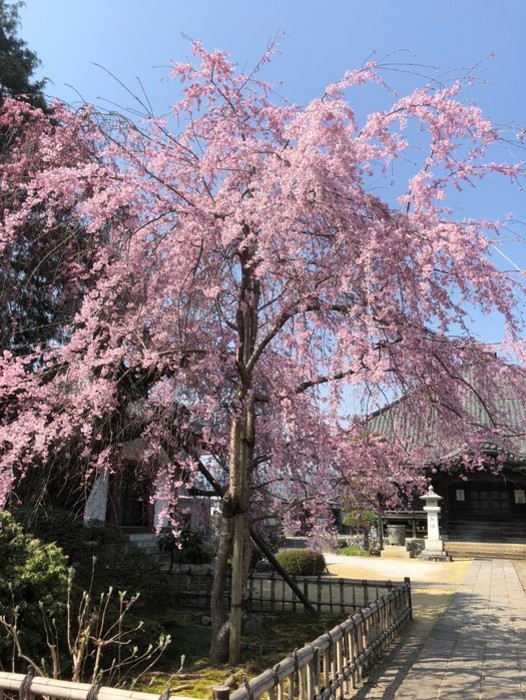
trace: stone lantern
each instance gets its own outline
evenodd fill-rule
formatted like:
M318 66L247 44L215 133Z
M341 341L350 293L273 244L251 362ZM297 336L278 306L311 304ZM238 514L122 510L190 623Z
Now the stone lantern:
M444 550L444 545L440 536L439 525L439 516L441 509L439 502L443 498L434 492L432 484L430 485L427 492L419 498L426 502L423 509L427 514L427 536L425 539L425 548L418 558L437 560L446 560L450 562L451 558Z

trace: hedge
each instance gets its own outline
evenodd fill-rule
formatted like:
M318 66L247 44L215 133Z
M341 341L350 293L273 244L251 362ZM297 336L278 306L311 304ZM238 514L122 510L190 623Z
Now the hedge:
M276 557L279 563L288 574L293 575L317 575L326 572L326 563L322 553L311 550L301 550L289 550L280 552Z

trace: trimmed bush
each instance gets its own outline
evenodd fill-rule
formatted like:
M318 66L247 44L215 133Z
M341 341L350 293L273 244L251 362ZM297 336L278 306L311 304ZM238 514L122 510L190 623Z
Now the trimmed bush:
M344 515L342 522L342 524L349 527L360 530L366 529L368 530L378 522L378 516L374 511L363 508L353 508Z
M303 576L316 575L326 572L326 563L322 553L311 550L287 550L277 554L276 558L285 571L291 575L301 575Z

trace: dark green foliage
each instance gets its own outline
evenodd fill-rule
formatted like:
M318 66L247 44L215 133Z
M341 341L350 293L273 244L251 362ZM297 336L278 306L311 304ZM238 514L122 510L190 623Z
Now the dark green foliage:
M193 530L188 526L184 526L181 531L180 536L176 539L172 532L167 532L160 535L157 540L159 548L161 551L170 553L170 571L174 563L181 564L202 564L210 562L212 557L212 553L205 541L205 534L200 530Z
M39 606L40 600L46 610L50 619L56 619L58 626L64 617L65 609L68 573L67 558L54 544L45 543L25 533L8 512L0 512L0 560L1 564L0 585L0 613L10 623L14 623L14 609L18 608L18 625L21 630L21 638L28 654L38 659L43 654L47 653ZM0 629L0 663L6 665L11 657L11 648L5 634Z
M80 302L80 288L88 282L84 273L90 268L93 255L92 246L81 225L69 207L62 208L59 202L53 214L54 224L49 227L49 213L44 213L41 206L35 205L30 222L21 227L16 241L5 247L0 264L0 350L7 349L15 355L25 354L36 345L54 340L60 343L64 338L64 328L78 310ZM36 55L18 35L20 7L25 3L0 0L0 110L7 97L22 100L51 114L52 110L48 108L42 91L46 80L33 81L33 75L40 63ZM38 163L39 157L31 129L26 132L17 120L11 127L5 126L0 127L0 160L8 159L10 151L15 145L25 144L34 155L34 164ZM7 175L0 198L0 220L26 196L16 177L14 182ZM80 157L78 153L71 156L73 165ZM60 129L58 122L53 122L55 129ZM29 110L27 120L33 119Z
M277 519L268 519L254 525L254 528L263 540L273 554L275 554L285 546L286 537L285 536L282 523ZM258 549L255 545L253 549Z
M86 538L87 532L82 523L73 512L60 509L44 509L18 508L12 510L12 514L15 519L23 528L27 532L33 533L41 539L47 542L56 542L67 556L71 564L75 564L78 560L82 549L89 547L90 538Z
M164 633L160 613L171 601L171 585L168 578L145 553L129 546L128 539L118 528L101 523L85 525L68 511L17 509L14 517L4 513L5 524L0 531L0 560L9 576L0 575L0 614L5 614L12 620L13 602L20 605L18 628L23 652L40 663L41 658L48 659L43 666L49 668L49 657L46 642L44 617L49 630L53 628L52 619L57 620L56 630L52 631L64 679L72 670L72 661L66 650L66 615L68 558L75 572L69 594L72 612L70 634L75 639L81 633L78 624L86 625L87 618L104 620L106 634L113 635L124 604L139 595L119 624L127 643L122 646L123 655L136 645L140 655L151 644L154 648ZM0 663L10 666L13 649L4 639L0 627ZM103 645L102 666L109 669L112 665L116 645ZM83 676L88 678L93 669L94 657L90 656L84 665ZM20 666L15 652L15 662L19 671L27 666L27 661ZM30 533L39 533L41 540L34 539ZM12 598L9 583L15 593Z
M376 513L370 509L360 508L354 508L347 512L343 518L342 524L360 530L365 529L369 529L377 523L378 517Z
M342 520L342 524L348 527L353 531L358 532L362 534L362 542L358 543L354 543L348 542L349 545L354 544L359 544L360 549L363 541L363 548L367 551L371 550L371 542L370 535L371 529L378 521L378 517L375 511L366 508L356 507L348 511Z
M142 614L158 611L160 607L167 605L173 596L171 584L168 577L156 564L151 557L137 549L119 547L112 550L107 547L97 561L97 586L104 580L107 588L110 584L117 590L125 590L129 592L140 592L140 597L135 606L135 612Z
M35 207L31 220L18 234L16 243L7 247L3 253L4 260L0 280L0 319L2 323L0 330L0 344L16 355L26 354L36 344L52 341L60 342L64 340L64 328L72 319L79 308L81 295L80 291L85 290L94 253L89 240L78 221L69 209L56 208L54 226L48 229L40 211ZM0 197L0 217L25 196L17 187L17 182ZM76 269L77 281L72 273L71 269ZM0 146L3 146L1 133Z
M288 550L277 554L276 558L286 572L291 575L317 575L326 572L326 564L322 553L309 550Z
M45 100L42 91L47 80L32 81L33 75L40 64L38 57L34 52L28 49L25 41L18 37L19 21L19 8L23 6L22 2L9 3L4 0L0 0L0 101L7 97L18 97L22 96L34 106L45 108Z
M171 586L168 578L148 555L134 548L129 547L128 539L117 527L103 523L86 525L69 512L56 509L31 511L27 509L19 509L13 512L27 531L36 533L43 541L54 542L64 550L75 570L75 586L82 590L88 590L91 586L95 597L111 588L126 591L130 594L140 593L140 597L134 607L136 613L157 609L161 601L167 602L171 595Z
M349 556L361 556L368 557L372 556L370 552L363 548L362 546L353 544L342 547L342 548L338 550L338 554Z

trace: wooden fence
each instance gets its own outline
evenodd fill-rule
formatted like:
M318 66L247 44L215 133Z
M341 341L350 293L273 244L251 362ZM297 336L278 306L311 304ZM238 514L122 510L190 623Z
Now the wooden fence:
M348 613L362 609L393 589L395 584L390 581L377 581L339 578L326 576L297 576L292 578L318 612L337 612ZM248 577L246 607L247 612L280 612L301 610L304 606L280 575L273 573L250 573ZM190 607L209 608L213 577L212 569L187 566L179 566L173 573L173 581L176 592L184 605ZM231 588L228 584L227 591Z
M302 648L250 681L244 681L244 687L232 692L225 686L215 686L214 691L214 700L258 700L266 695L269 700L327 700L332 697L347 698L363 677L365 671L392 641L401 625L412 616L411 591L410 580L406 579L403 583L390 584L391 590L328 632ZM61 700L151 700L157 697L152 694L72 682L21 674L0 672L0 700L5 700L4 692L13 699L18 695L19 700L34 700L35 696ZM181 696L170 696L168 689L158 700L195 700ZM368 591L376 589L380 582L368 582Z
M23 674L0 672L0 700L3 700L4 692L13 697L18 696L19 700L34 700L35 696L50 698L56 698L60 700L156 700L156 696L150 693L131 691L125 689L107 687L96 684L92 685L36 676L30 673L25 677ZM162 700L196 700L180 696L162 695Z
M332 697L347 698L363 677L365 671L393 640L399 627L412 616L411 591L410 581L406 579L404 583L394 586L390 592L382 596L368 607L351 617L341 624L262 673L239 689L230 694L229 700L258 700L265 694L269 700L327 700Z

